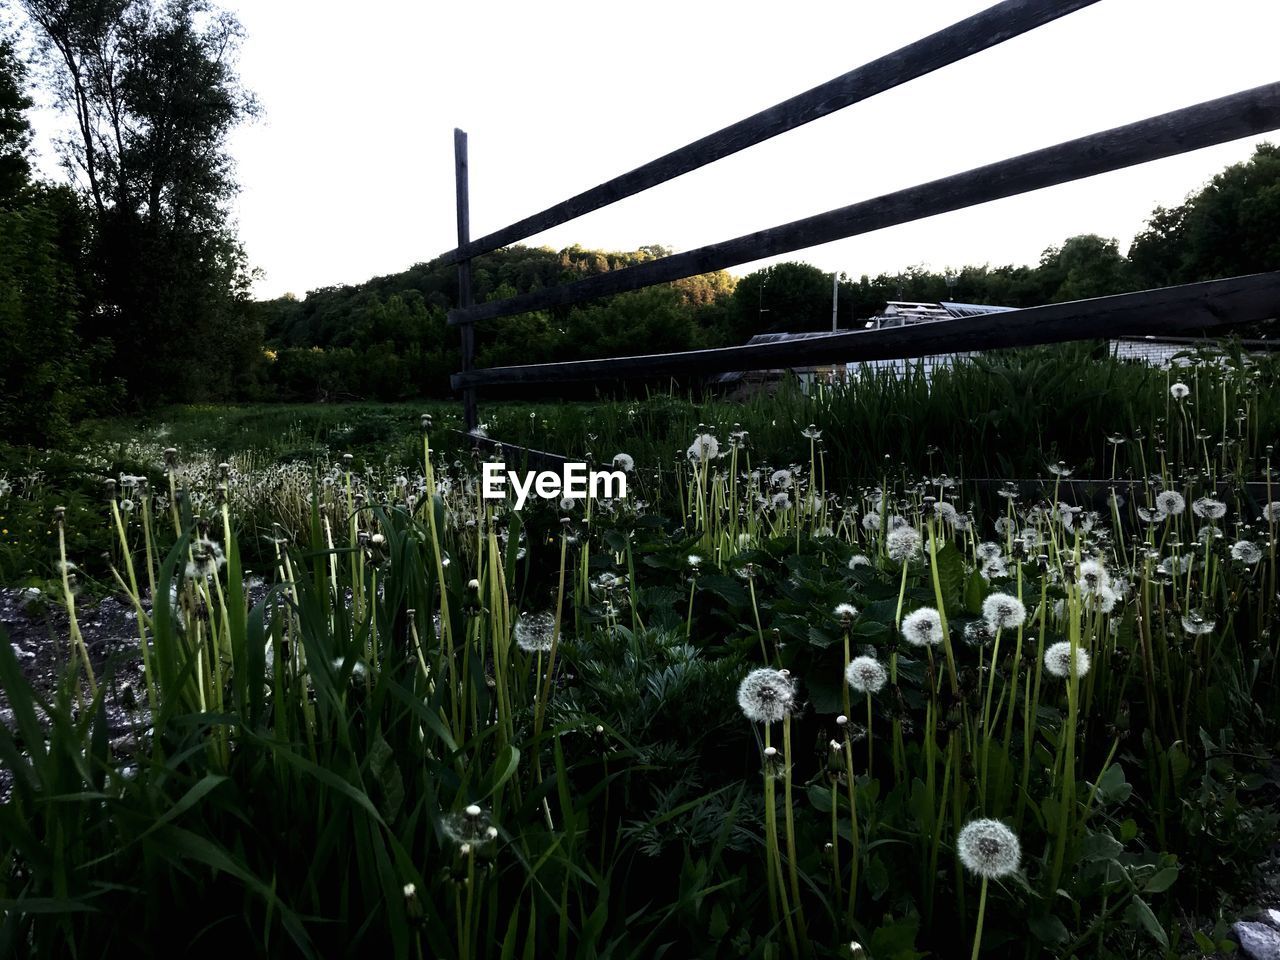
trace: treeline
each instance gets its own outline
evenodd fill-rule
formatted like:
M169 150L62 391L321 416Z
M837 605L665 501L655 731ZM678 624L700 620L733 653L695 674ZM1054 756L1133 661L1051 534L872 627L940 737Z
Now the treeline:
M1229 167L1178 208L1158 208L1124 255L1115 239L1081 234L1045 251L1037 265L971 266L945 273L914 266L901 273L839 279L838 320L841 329L856 329L892 300L933 302L945 300L1023 307L1280 268L1280 148L1263 144L1249 161ZM456 268L422 263L405 272L360 284L312 291L304 300L288 297L258 304L270 351L270 389L280 399L363 398L389 400L448 394L448 375L461 367L457 332L445 326L446 311L457 299ZM491 366L690 349L743 343L758 332L831 329L832 276L808 264L788 261L735 280L723 272L582 305L501 319L477 326L477 363ZM479 301L508 297L664 256L671 251L653 245L628 253L515 246L477 258L473 268L474 297Z
M445 324L446 311L457 299L456 268L430 263L358 284L254 304L248 294L253 276L229 215L237 187L227 146L228 133L258 108L235 74L241 25L209 0L19 0L21 38L0 34L0 378L0 441L35 443L59 439L79 417L175 402L242 400L404 399L450 395L448 376L460 367L459 335ZM1157 210L1124 255L1115 240L1090 235L1070 238L1030 266L976 266L945 273L915 267L895 275L841 277L838 324L856 329L888 300L957 300L1023 306L1280 268L1280 149L1267 145L1246 162L1229 168L1180 206ZM832 278L812 266L791 261L736 280L722 272L588 304L522 315L478 326L478 364L490 366L740 344L759 332L829 329ZM514 246L476 259L473 292L479 301L508 297L666 256L660 245L618 252ZM31 91L39 90L65 111L67 133L58 144L66 181L46 183L31 170Z
M87 415L176 401L235 399L261 390L263 334L249 295L251 274L229 219L229 204L237 189L225 143L232 128L257 108L236 77L234 61L242 30L236 20L202 0L20 0L22 34L0 34L0 341L0 441L44 444L64 437L75 420ZM67 182L53 185L35 176L31 163L31 93L38 88L64 110L70 132L57 144Z

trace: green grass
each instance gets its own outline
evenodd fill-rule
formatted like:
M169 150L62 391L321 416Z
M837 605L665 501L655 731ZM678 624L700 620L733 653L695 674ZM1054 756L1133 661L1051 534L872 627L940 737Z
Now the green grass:
M83 450L45 453L82 487L67 488L55 472L5 495L28 511L75 496L36 563L53 598L67 607L66 679L56 690L34 689L0 641L0 682L14 719L0 730L0 755L13 795L0 809L0 952L42 957L224 951L252 955L451 957L851 956L850 941L873 960L931 956L1169 958L1216 951L1280 825L1272 767L1277 733L1276 522L1243 479L1273 478L1273 365L1201 364L1180 372L1192 395L1174 401L1167 374L1062 349L995 357L945 374L732 404L665 397L603 404L483 407L492 435L570 454L630 452L647 505L537 503L521 512L476 498L472 459L446 447L425 458L419 406L185 408L87 427ZM148 677L126 737L106 727L112 664L94 666L74 624L88 579L133 603ZM968 873L957 848L962 827L978 817L1000 820L1021 839L1019 870L984 881ZM738 707L738 682L754 669L786 669L797 699L770 722L751 722ZM1093 516L1073 483L1044 470L1061 458L1091 476L1148 479ZM936 474L1017 478L1023 469L1044 482L1018 500L987 499ZM856 655L875 657L891 680L869 697L849 688L844 671ZM984 630L983 604L996 592L1020 597L1027 619ZM903 617L936 609L942 642L927 649L905 642ZM1088 673L1051 676L1043 653L1057 642L1090 654ZM1151 519L1141 519L1159 490L1223 501ZM718 436L725 458L691 461L684 450L703 428ZM903 556L889 546L894 515L921 540ZM249 565L270 583L268 597L250 604L243 583ZM1087 559L1103 564L1114 591L1084 578ZM145 486L99 483L122 472L146 476ZM1194 610L1213 625L1200 635L1183 625ZM545 615L533 633L521 614Z

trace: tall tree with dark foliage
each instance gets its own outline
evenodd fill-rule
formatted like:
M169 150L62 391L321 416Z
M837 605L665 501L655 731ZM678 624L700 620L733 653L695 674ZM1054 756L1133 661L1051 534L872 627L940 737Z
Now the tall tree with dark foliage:
M57 100L74 119L74 132L59 144L64 164L89 197L97 223L94 244L99 274L97 334L114 340L117 367L138 402L231 397L256 365L261 337L247 311L248 279L245 258L229 222L228 205L237 188L226 142L231 129L256 113L256 103L236 78L235 60L242 31L237 19L202 0L22 0L49 67Z

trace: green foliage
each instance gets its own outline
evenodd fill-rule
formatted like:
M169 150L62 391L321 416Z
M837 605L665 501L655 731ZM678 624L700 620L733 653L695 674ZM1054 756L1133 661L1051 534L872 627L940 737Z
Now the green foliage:
M1171 209L1157 208L1145 232L1135 238L1129 258L1144 285L1157 286L1275 270L1280 262L1280 147L1268 143L1260 145L1250 160L1230 166L1180 206Z
M223 398L250 393L256 377L262 334L248 312L248 276L244 257L228 221L227 205L237 189L227 148L229 130L256 110L253 100L239 86L233 67L241 30L235 19L203 0L113 0L106 4L67 3L63 0L23 0L26 14L56 76L53 92L63 109L77 117L77 136L63 143L65 166L79 173L93 211L93 228L87 239L95 276L81 291L86 297L81 337L105 335L115 346L112 373L123 378L134 401Z

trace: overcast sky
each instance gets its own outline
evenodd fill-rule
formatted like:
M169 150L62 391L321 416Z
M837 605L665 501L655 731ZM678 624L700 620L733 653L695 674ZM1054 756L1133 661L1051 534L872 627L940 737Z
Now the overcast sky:
M242 190L235 213L250 260L264 272L256 291L263 297L361 281L429 259L455 245L452 129L470 133L472 235L488 232L981 10L985 0L932 0L736 3L648 0L643 3L430 3L401 0L225 0L247 29L240 72L265 109L261 119L232 137ZM527 241L533 244L630 250L651 242L685 250L1277 79L1280 2L1265 0L1105 0L986 52ZM1117 237L1124 249L1156 204L1175 205L1226 165L1248 158L1255 141L1238 142L789 255L855 277L925 264L937 269L974 263L1032 263L1044 248L1083 231Z

